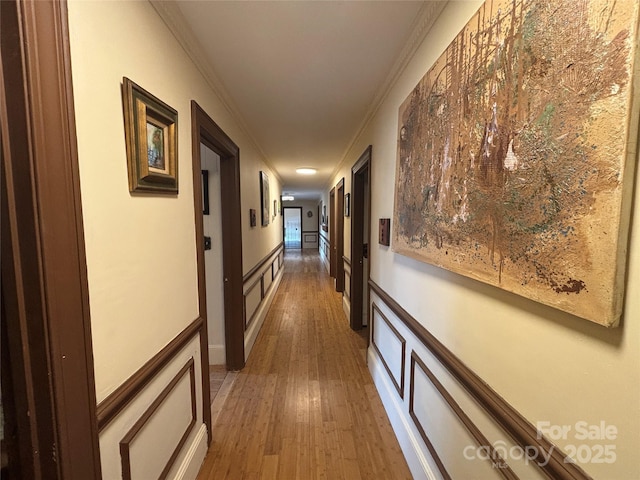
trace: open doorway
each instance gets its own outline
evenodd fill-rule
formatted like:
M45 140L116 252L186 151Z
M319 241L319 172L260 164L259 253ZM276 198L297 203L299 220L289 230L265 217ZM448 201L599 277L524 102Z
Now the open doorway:
M203 218L204 252L206 283L207 317L209 365L226 365L224 309L223 256L221 207L220 184L220 156L205 144L200 143L203 197Z
M370 224L370 178L371 146L369 146L352 168L352 188L353 192L352 207L352 224L351 257L352 264L351 289L350 325L352 329L358 330L367 324L369 303L368 298Z
M242 265L242 246L240 240L242 233L241 220L239 148L196 102L192 100L192 134L193 156L194 200L196 207L196 227L199 303L200 316L204 319L208 319L207 284L210 280L206 270L205 250L207 241L204 231L204 198L202 176L203 165L201 148L203 144L216 155L212 157L214 164L219 158L219 194L213 195L210 190L209 207L210 212L214 203L213 198L220 198L220 227L211 234L212 240L217 234L221 245L219 249L222 257L221 268L211 281L218 277L222 278L222 296L224 324L224 354L228 370L241 370L245 365L244 350L243 286ZM209 332L201 337L203 342L201 347L204 351L209 352ZM203 375L205 389L209 389L209 375Z
M283 231L284 241L284 249L302 249L302 207L283 207L284 214Z

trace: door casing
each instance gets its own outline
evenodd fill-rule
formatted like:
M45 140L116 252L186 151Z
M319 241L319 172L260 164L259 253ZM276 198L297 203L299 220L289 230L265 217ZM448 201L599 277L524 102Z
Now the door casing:
M352 208L351 265L351 282L350 327L354 330L360 330L363 326L362 317L365 312L363 284L365 277L369 273L364 271L363 261L364 249L364 244L363 240L365 228L365 219L370 217L370 195L371 187L370 180L372 149L370 144L352 168ZM371 228L369 228L369 237L367 242L371 251ZM364 195L369 195L368 202ZM369 269L370 267L370 253L369 256Z
M226 364L228 370L241 370L245 364L244 341L242 254L242 244L237 240L242 239L240 189L240 165L239 148L196 102L191 101L192 117L192 146L195 220L196 226L198 285L200 317L206 318L206 278L204 256L204 240L203 227L200 144L203 143L220 156L220 169L221 191L223 268ZM201 337L201 349L207 353L204 365L208 365L208 335L206 331ZM208 393L208 375L206 389Z

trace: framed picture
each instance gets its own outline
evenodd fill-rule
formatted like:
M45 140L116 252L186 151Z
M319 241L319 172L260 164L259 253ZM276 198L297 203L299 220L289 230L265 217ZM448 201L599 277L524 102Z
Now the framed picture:
M177 144L177 124L178 112L124 76L122 87L125 134L130 192L147 192L165 194L178 194Z
M274 220L277 214L277 200L273 200L273 216Z
M202 181L203 203L203 215L209 215L209 174L208 170L202 170Z
M260 170L260 181L261 203L262 209L261 218L261 222L262 226L267 226L269 223L270 197L269 186L269 179L266 173Z
M496 1L484 2L401 104L398 111L393 242L395 252L468 277L605 326L617 327L623 311L631 198L637 160L638 125L637 68L638 0L623 2L586 0L582 2L554 2L554 8L540 8L543 2Z
M257 221L256 210L254 209L250 209L250 227L254 227L257 225Z
M350 200L351 196L349 192L345 195L344 208L344 215L345 217L349 217L350 215Z

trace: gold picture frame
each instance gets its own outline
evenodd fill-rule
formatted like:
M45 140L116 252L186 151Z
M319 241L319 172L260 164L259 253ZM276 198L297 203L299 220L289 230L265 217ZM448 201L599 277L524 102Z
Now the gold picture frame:
M178 112L126 77L124 77L122 87L124 118L129 184L130 193L140 193L144 192L162 194L174 195L178 193L177 144L177 128Z

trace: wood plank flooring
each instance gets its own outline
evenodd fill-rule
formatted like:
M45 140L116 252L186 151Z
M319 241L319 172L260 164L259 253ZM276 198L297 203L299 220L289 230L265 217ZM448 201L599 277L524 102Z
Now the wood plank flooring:
M341 306L341 295L333 290L333 281L323 268L317 253L297 250L286 252L283 279L245 368L239 372L213 425L213 440L197 480L247 479L410 479L411 476L365 363L366 337L350 330Z

